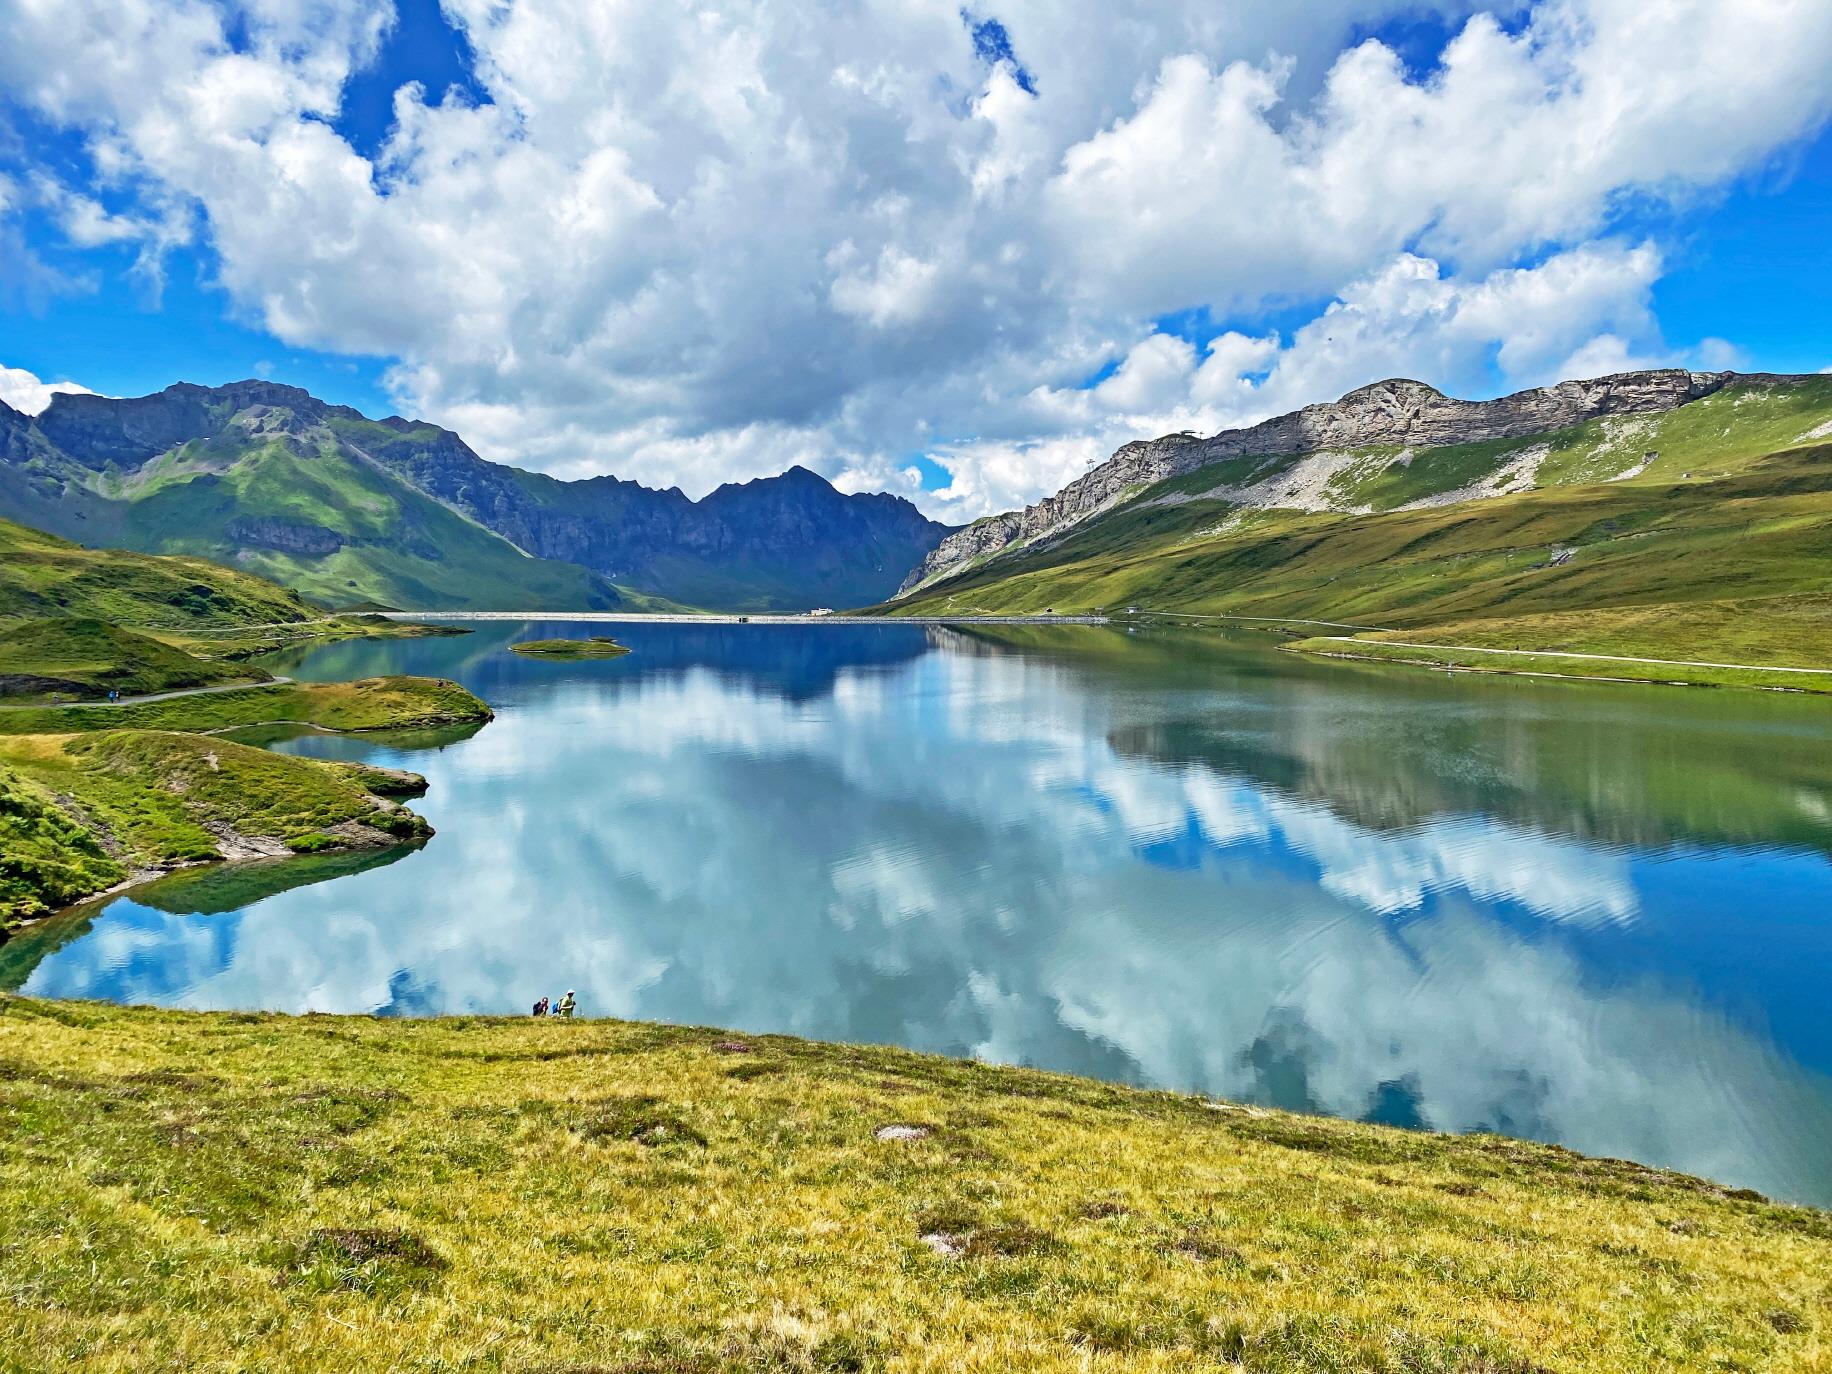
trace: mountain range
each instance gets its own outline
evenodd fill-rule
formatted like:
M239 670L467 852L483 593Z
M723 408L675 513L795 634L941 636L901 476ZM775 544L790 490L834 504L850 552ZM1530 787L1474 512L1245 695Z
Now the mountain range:
M1641 476L1658 464L1656 418L1728 389L1745 401L1783 390L1790 395L1832 388L1823 377L1658 369L1563 382L1484 401L1460 401L1416 380L1388 379L1353 390L1341 398L1204 438L1188 431L1126 445L1061 491L1025 509L987 517L946 538L906 580L902 594L1024 548L1053 540L1078 523L1123 506L1201 499L1224 500L1234 507L1363 513L1412 505L1441 505L1551 485L1571 485ZM1553 447L1526 443L1472 454L1468 447L1512 440L1560 439L1595 420L1606 422L1589 439L1585 460L1546 462ZM1200 472L1202 480L1170 488L1159 484Z
M949 530L892 495L844 495L806 468L718 489L700 500L608 476L569 482L481 458L449 429L396 417L376 420L282 384L250 380L213 388L180 383L152 395L125 399L61 393L35 418L0 405L0 515L94 546L203 556L256 572L327 605L441 609L647 609L798 610L866 604L886 598Z
M1832 375L1781 376L1660 370L1572 382L1483 402L1456 401L1417 381L1388 380L1246 429L1129 444L1045 502L977 522L941 541L886 609L927 616L1084 612L1130 608L1301 630L1308 652L1552 672L1727 679L1752 666L1784 668L1760 685L1815 691L1832 663ZM1670 660L1699 660L1682 674Z
M951 531L894 495L844 495L806 469L719 488L700 500L608 476L570 482L480 458L451 430L394 416L377 421L280 383L182 384L133 400L59 393L36 418L0 406L0 515L94 546L207 557L268 578L322 605L447 609L799 610L880 604L915 615L1093 610L1117 605L1423 626L1481 636L1477 621L1662 607L1663 640L1718 644L1730 624L1776 628L1776 652L1804 633L1800 594L1818 607L1831 574L1832 378L1660 369L1568 382L1485 401L1459 401L1415 380L1390 379L1246 428L1131 442L1049 499ZM1541 642L1558 627L1535 623L1518 631Z

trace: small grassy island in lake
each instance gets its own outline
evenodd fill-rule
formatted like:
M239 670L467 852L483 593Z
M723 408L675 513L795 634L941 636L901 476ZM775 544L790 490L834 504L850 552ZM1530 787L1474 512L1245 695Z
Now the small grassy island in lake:
M610 637L597 636L586 639L559 638L518 642L509 646L513 652L529 657L558 660L597 659L617 657L629 653L629 649Z
M606 1370L637 1374L761 1371L1225 1370L1481 1374L1822 1369L1832 1216L1656 1169L1493 1136L1446 1136L1317 1118L894 1050L616 1022L204 1014L0 998L0 1110L12 1148L0 1153L0 1348L32 1354L30 1368Z

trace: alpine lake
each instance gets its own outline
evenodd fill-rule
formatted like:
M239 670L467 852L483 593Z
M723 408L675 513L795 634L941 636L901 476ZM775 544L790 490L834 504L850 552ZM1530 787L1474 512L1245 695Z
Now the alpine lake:
M479 621L465 637L337 643L268 666L310 681L405 672L455 678L494 705L496 721L460 735L260 737L284 752L410 767L430 780L417 808L439 832L421 847L189 870L59 916L0 946L0 986L33 995L189 1007L418 1015L525 1014L538 998L576 989L581 1013L895 1044L1411 1127L1505 1133L1686 1170L1793 1201L1832 1205L1832 699L1770 693L1478 677L1304 660L1255 632L1042 625L584 623ZM633 651L617 659L554 662L509 653L510 642L610 633Z

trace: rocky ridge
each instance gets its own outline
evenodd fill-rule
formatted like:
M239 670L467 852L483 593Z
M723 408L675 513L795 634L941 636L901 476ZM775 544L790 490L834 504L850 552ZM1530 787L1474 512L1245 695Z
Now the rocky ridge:
M1662 369L1618 374L1524 391L1489 401L1458 401L1419 381L1392 378L1353 390L1335 402L1312 405L1245 428L1223 431L1207 438L1186 432L1128 444L1053 496L1024 509L985 518L945 538L904 581L899 596L984 562L1008 549L1044 539L1124 501L1144 487L1224 459L1252 455L1278 456L1389 445L1424 448L1533 436L1605 416L1662 413L1712 394L1743 374ZM1747 380L1781 380L1752 374Z

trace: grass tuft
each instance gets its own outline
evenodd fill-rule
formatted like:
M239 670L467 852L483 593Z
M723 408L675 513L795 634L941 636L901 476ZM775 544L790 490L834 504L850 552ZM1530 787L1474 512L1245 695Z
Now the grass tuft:
M394 1228L317 1228L281 1252L275 1263L284 1271L286 1281L318 1294L344 1289L374 1297L390 1297L407 1288L429 1284L448 1266L445 1260L419 1237Z
M632 1142L651 1149L666 1146L705 1147L707 1138L669 1108L662 1099L651 1096L633 1096L604 1099L590 1104L571 1129L589 1143Z

